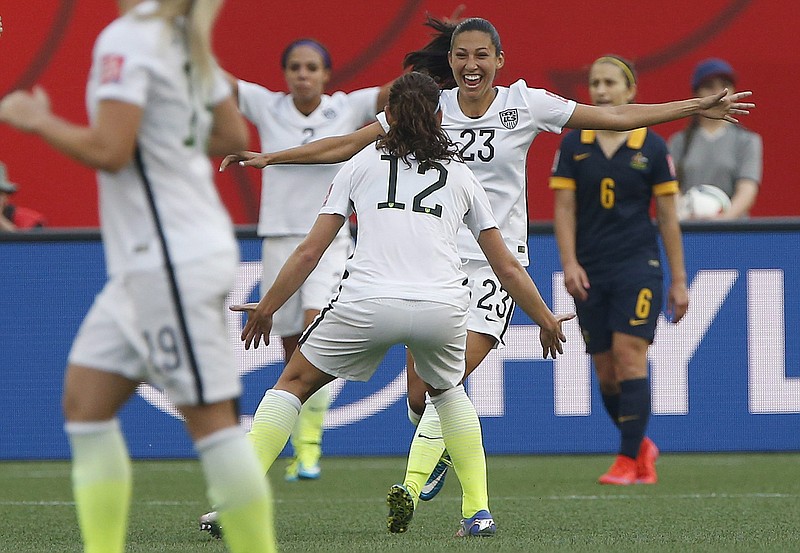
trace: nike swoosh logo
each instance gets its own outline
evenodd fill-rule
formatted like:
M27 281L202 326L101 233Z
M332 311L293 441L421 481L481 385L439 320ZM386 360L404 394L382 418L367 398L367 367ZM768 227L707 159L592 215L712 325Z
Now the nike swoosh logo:
M487 315L486 317L485 315L485 320L489 322L499 322L498 320Z
M628 416L622 416L618 417L617 422L622 423L630 421L639 419L639 415L630 415Z
M632 326L640 326L645 324L649 321L646 319L629 319L629 325Z
M587 158L591 156L591 155L590 151L589 153L575 154L573 156L573 160L576 161L580 161Z

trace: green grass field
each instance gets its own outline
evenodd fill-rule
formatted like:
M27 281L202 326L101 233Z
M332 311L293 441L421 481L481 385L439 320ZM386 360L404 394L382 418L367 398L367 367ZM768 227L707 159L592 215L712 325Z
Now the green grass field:
M452 474L441 494L434 501L421 504L407 534L391 535L386 531L384 495L389 486L402 477L404 458L325 458L321 481L286 483L281 479L285 461L280 459L271 475L280 548L284 552L426 552L473 551L531 552L574 551L583 552L800 551L800 454L665 454L659 462L660 484L653 486L607 487L593 483L612 461L612 456L513 456L489 458L491 508L499 529L495 538L460 540L453 537L460 517L460 488ZM19 553L81 552L80 543L71 496L68 462L2 462L0 466L0 551ZM207 510L201 472L197 461L141 461L134 464L135 489L127 552L136 553L224 552L224 545L197 530L196 518Z

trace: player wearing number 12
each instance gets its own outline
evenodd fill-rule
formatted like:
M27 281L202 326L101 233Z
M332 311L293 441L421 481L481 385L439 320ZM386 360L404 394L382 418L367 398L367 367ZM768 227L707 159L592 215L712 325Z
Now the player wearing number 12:
M662 302L663 277L655 228L650 220L650 203L655 196L659 230L664 243L671 274L668 305L674 323L681 319L689 305L682 245L675 200L678 185L664 140L646 127L626 132L577 130L564 137L556 159L550 185L555 191L555 230L567 289L574 298L587 352L592 356L605 407L621 434L619 454L611 469L599 479L602 484L656 483L655 463L659 450L645 434L650 411L650 391L647 368L647 348L653 340ZM616 56L603 56L593 63L589 77L589 92L594 104L600 106L617 106L632 102L636 92L636 76L631 63Z
M322 386L337 377L353 380L369 380L390 346L403 342L415 356L415 369L426 386L440 417L443 438L467 496L486 498L467 516L484 535L494 533L495 526L488 509L485 460L479 419L461 383L464 374L470 292L455 240L463 222L468 226L505 289L541 328L540 339L545 357L562 352L561 323L573 316L555 317L547 307L525 269L504 244L486 194L469 168L457 158L456 148L440 127L439 90L431 77L411 72L396 80L391 89L386 113L390 128L386 136L348 161L335 177L325 203L311 231L282 268L274 284L258 304L234 307L250 314L241 336L247 348L269 337L273 314L301 285L353 210L359 217L359 236L353 257L348 261L339 294L303 334L298 348L272 389L267 392L257 410L250 435L264 467L268 469L285 445L303 402ZM403 485L395 485L389 493L389 530L396 532L406 529L414 511L414 498Z

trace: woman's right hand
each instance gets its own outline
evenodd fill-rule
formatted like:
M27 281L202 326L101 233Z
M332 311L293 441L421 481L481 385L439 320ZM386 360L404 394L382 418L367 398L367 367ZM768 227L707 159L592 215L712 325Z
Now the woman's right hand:
M253 167L262 169L268 165L270 165L271 158L270 154L266 154L257 152L245 151L234 154L227 155L222 161L219 168L220 172L224 171L231 164L236 163L244 167Z
M580 264L575 263L563 268L564 280L565 286L569 294L577 301L585 301L588 297L588 289L590 286L588 275Z

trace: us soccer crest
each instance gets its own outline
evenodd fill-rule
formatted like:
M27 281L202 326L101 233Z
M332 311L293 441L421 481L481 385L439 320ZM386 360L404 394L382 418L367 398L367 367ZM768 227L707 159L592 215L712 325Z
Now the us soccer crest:
M509 109L500 112L499 115L500 120L504 127L508 129L513 129L517 126L518 122L518 109Z

